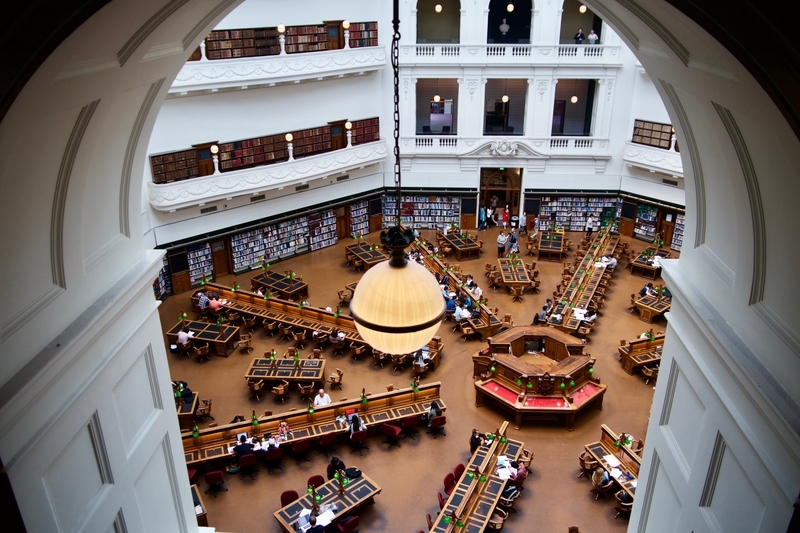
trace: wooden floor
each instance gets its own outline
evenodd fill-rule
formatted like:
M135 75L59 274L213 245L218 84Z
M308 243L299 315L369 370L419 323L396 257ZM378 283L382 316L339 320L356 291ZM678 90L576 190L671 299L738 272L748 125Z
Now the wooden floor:
M637 292L648 280L633 276L624 268L618 268L593 336L585 351L596 357L596 375L609 386L602 409L579 413L572 433L555 421L524 426L520 431L510 428L510 436L524 442L536 455L522 495L504 529L509 532L566 532L569 525L578 525L586 532L624 531L628 525L625 519L615 519L612 500L595 501L587 477L578 479L578 457L585 443L599 440L601 424L606 423L613 431L631 433L636 439L645 435L654 390L652 384L645 385L640 375L627 375L618 362L617 349L620 339L633 339L651 327L661 331L667 328L663 316L650 326L628 311L631 292ZM339 456L350 466L358 466L383 488L374 505L363 510L360 531L413 532L426 528L425 513L438 513L437 491L443 492L442 478L469 457L468 439L472 428L495 430L505 418L488 408L476 408L471 375L471 355L487 345L478 341L462 342L445 322L438 331L446 345L441 365L428 379L441 381L447 412L446 437L433 438L422 431L415 442L407 438L400 447L387 452L378 434L371 438L363 457L350 454L347 444L339 445ZM215 498L205 494L209 524L224 532L280 531L271 513L279 508L279 494L286 489L305 490L307 478L314 474L324 474L327 460L311 451L311 461L297 466L292 459L285 460L285 472L260 470L255 481L226 474L227 491ZM273 340L259 328L254 336L254 351L252 357L236 352L227 359L215 357L205 365L170 355L171 378L185 381L204 398L213 398L213 413L218 423L270 409L276 412L302 406L296 392L282 406L269 395L258 403L250 399L244 376L250 359L273 347L282 354L290 343ZM309 302L317 307L337 306L337 290L361 277L344 266L344 248L351 240L276 264L274 269L293 269L309 283ZM489 291L482 282L485 262L496 264L496 227L480 234L485 243L481 259L461 262L464 273L472 273L492 306L512 315L516 324L528 325L561 278L562 263L540 261L541 294L525 294L522 303L513 303L506 290ZM357 396L362 388L374 392L385 390L386 385L408 386L411 372L392 374L391 364L383 369L372 368L370 360L354 363L345 358L329 361L327 374L339 367L344 371L343 390L332 393L333 398ZM165 300L160 309L163 328L174 326L180 311L190 309L188 292ZM218 282L249 286L249 275L219 277ZM633 249L642 250L647 243L623 237ZM367 242L378 242L377 232L366 236ZM433 233L423 230L422 238L431 238ZM201 492L206 488L198 475ZM569 234L577 242L580 233Z

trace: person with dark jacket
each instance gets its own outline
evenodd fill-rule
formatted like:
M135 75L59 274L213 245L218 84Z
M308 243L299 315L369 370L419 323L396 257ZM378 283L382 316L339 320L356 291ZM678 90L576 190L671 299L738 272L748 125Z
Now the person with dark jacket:
M473 429L472 434L470 438L470 453L474 454L477 449L484 443L484 435L479 432L478 429Z

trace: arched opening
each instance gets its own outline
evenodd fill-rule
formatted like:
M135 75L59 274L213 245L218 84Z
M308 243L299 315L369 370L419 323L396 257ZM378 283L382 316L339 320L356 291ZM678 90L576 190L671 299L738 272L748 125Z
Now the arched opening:
M564 44L602 44L602 19L589 7L579 0L564 0L559 38L559 43ZM579 33L583 35L582 39L575 38ZM595 38L589 37L593 32L597 37Z
M461 6L460 0L417 0L417 44L452 44L459 43L460 36Z
M531 34L533 2L529 0L490 0L487 33L487 44L526 44L530 43Z

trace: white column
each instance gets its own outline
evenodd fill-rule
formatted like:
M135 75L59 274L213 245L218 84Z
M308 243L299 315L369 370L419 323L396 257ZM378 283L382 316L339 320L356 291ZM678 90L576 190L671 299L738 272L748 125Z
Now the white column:
M529 95L531 102L529 109L532 109L532 113L533 117L527 121L525 135L529 137L546 138L551 135L554 98L556 87L558 80L552 77L552 72L543 72L542 76L537 76L533 78L533 82L529 87Z
M478 68L475 72L458 79L459 86L458 107L457 111L458 115L458 131L459 137L468 137L473 138L482 136L483 114L483 85L486 81L481 79Z
M400 109L401 125L401 137L412 137L416 135L416 112L417 98L416 89L417 79L409 76L404 76L401 81ZM391 112L388 116L392 116Z
M595 103L592 120L592 136L606 138L609 136L611 111L613 104L613 90L615 82L613 78L602 78L597 81L595 97Z

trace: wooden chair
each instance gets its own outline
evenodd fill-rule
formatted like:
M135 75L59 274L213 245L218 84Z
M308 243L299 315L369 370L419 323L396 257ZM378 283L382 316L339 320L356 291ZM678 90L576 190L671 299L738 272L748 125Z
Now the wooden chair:
M501 508L497 506L493 511L486 528L487 531L502 531L504 524L508 517L508 512Z
M462 321L459 325L461 332L461 340L466 341L471 339L475 335L475 331L466 321Z
M332 356L335 357L344 355L345 343L344 338L337 338L337 340L332 340L330 341L333 348Z
M503 316L501 323L501 327L509 328L514 327L514 323L511 314L507 313Z
M614 486L615 481L612 477L609 481L602 485L592 486L591 492L595 494L595 500L597 501L601 496L605 497L612 490Z
M295 343L295 349L301 350L305 348L304 342L306 339L306 330L303 330L299 332L292 332L292 338Z
M330 385L330 389L339 388L337 389L342 390L342 386L343 372L340 368L336 368L336 373L329 376L328 380Z
M363 273L365 265L364 261L357 257L353 260L353 266L351 270L354 272L362 271Z
M586 474L590 477L594 471L599 465L598 462L587 452L585 451L580 454L579 458L579 462L581 470L577 478L579 478Z
M421 365L415 362L414 362L412 366L412 376L415 377L423 378L426 376L428 369L428 365Z
M306 404L312 403L315 393L315 383L311 382L311 383L307 385L299 384L298 387L301 397L301 403Z
M529 473L532 473L530 466L535 456L535 452L531 452L531 451L527 449L523 449L522 456L517 460L525 466Z
M253 349L251 345L252 341L252 334L242 334L238 342L238 347L241 352L246 352L249 356Z
M535 279L530 282L531 289L531 293L537 292L536 293L538 294L540 289L539 289L541 281L542 280L537 280Z
M278 330L279 324L277 321L270 321L270 319L264 319L262 324L267 334L273 337Z
M484 253L483 247L484 243L484 241L480 239L478 239L478 241L479 255Z
M614 494L615 500L615 505L614 507L617 512L614 518L617 519L621 515L627 515L624 517L629 518L632 509L633 502L622 502L619 495L621 491Z
M256 316L250 317L245 316L243 319L243 327L248 333L253 334L256 326Z
M211 415L212 405L212 399L203 399L201 401L203 405L198 407L194 414L195 422L200 422L208 418L215 421L215 418Z
M192 349L196 357L197 362L206 362L210 361L209 350L209 345L206 341L205 343L193 345Z
M636 304L637 294L633 293L630 298L630 304L629 311L633 314L636 309Z
M403 353L402 355L392 355L393 374L399 371L404 371L405 367L406 357Z
M184 344L177 343L178 351L179 356L184 356L189 357L191 356L191 352L193 348L193 339L191 338Z
M294 359L294 357L298 357L300 356L300 352L294 347L289 347L285 352L283 356L284 359Z
M522 302L522 298L524 287L514 287L513 286L511 295L512 297L512 302Z
M316 348L312 350L312 351L309 355L308 359L322 359L321 354L322 356L322 350L318 348Z
M293 338L293 334L292 330L290 326L279 326L280 338L280 340L290 340Z
M289 382L283 379L280 384L272 388L272 393L276 395L276 400L280 400L282 404L286 402L285 401L289 388Z
M496 290L500 288L501 284L501 275L497 272L493 272L490 277L488 287L491 289Z
M251 397L255 397L256 401L260 401L260 393L264 387L265 387L266 383L263 379L261 380L248 379L247 382L248 387L251 392Z
M645 378L645 384L649 384L650 381L656 382L658 376L659 370L659 366L652 366L648 367L644 365L641 369L642 373Z
M488 278L492 272L496 270L496 265L492 265L492 264L487 262L486 264L485 262L485 271L484 275Z
M569 526L568 533L580 533L579 526Z
M357 344L351 342L350 346L351 354L351 360L355 361L359 361L363 360L363 357L367 350L368 346L363 344Z
M643 450L644 444L643 440L641 439L637 439L630 447L631 451L640 456L641 456Z
M339 302L339 306L341 307L346 305L349 306L349 302L351 301L352 297L350 293L348 291L344 290L338 290L337 293L340 301Z
M390 358L390 355L380 351L373 349L372 354L374 360L373 363L373 367L377 367L384 368L385 363L388 358Z
M226 320L232 325L238 320L239 320L240 316L237 312L233 311L229 311L226 316Z

